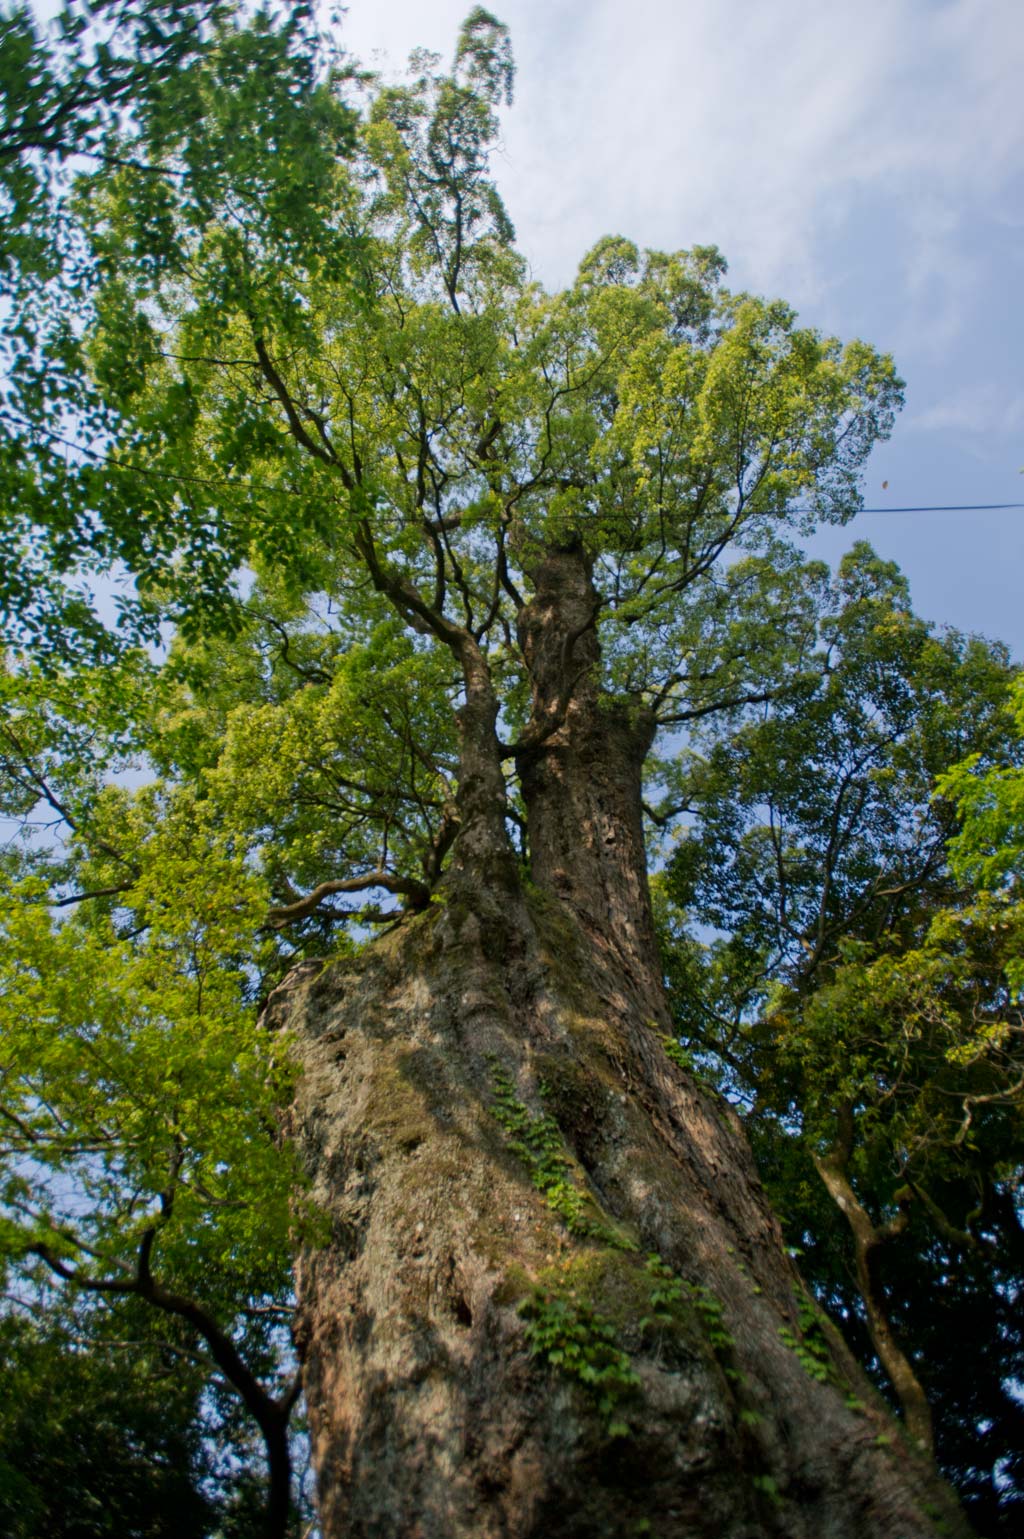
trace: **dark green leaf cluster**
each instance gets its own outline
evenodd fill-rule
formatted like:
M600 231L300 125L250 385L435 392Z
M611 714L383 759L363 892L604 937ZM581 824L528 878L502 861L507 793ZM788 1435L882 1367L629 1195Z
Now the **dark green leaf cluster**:
M695 732L668 785L693 820L658 881L667 963L684 1051L744 1107L760 1166L816 1290L885 1387L861 1286L850 1286L855 1237L819 1177L823 1159L841 1171L869 1229L875 1290L934 1408L938 1454L990 1532L1012 1532L1021 1492L1009 1473L1020 1458L1019 1335L1005 1308L1023 1286L1017 1194L1024 1150L1024 1032L1016 968L1021 930L1014 890L1004 882L1014 867L1013 814L992 813L1001 795L1008 809L1020 780L1020 746L1006 702L1012 671L1003 648L929 627L912 613L904 579L859 545L831 581L815 575L817 619L800 667L755 720ZM989 869L995 890L987 893L970 880ZM817 1358L804 1332L808 1372Z
M229 1492L220 1490L200 1409L204 1380L185 1337L157 1329L145 1309L123 1312L117 1326L94 1311L37 1306L32 1312L8 1313L0 1322L0 1354L5 1392L0 1413L0 1530L11 1539L114 1539L203 1539L215 1528L222 1501L229 1505Z

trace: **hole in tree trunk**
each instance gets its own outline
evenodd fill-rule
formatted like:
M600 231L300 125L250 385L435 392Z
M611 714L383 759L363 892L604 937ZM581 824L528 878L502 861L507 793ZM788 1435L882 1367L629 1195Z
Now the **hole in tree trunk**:
M461 1325L467 1328L471 1327L473 1320L472 1311L467 1301L461 1294L457 1294L454 1301L454 1313L456 1321Z

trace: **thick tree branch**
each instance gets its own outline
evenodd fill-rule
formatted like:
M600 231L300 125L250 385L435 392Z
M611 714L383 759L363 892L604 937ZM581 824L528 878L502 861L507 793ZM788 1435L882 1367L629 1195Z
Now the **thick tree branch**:
M884 1226L876 1226L856 1195L848 1174L853 1138L853 1112L848 1103L839 1108L837 1142L829 1152L813 1157L816 1168L827 1190L849 1224L854 1243L856 1273L872 1343L897 1395L910 1435L926 1453L932 1452L933 1438L931 1409L923 1388L893 1331L876 1274L877 1253L885 1242L901 1233L909 1223L908 1203L904 1200L897 1215Z
M681 725L701 719L717 712L737 709L743 706L769 703L774 697L774 691L752 691L747 693L713 701L701 706L695 706L684 711L657 715L659 726Z
M277 929L304 918L316 910L326 899L339 893L366 891L373 888L382 888L389 892L409 898L409 907L416 910L426 907L430 900L430 888L421 882L384 871L374 871L356 877L326 881L319 884L307 895L290 904L272 908L268 911L267 922Z
M314 666L309 666L298 663L290 654L291 637L286 626L273 616L249 606L245 606L246 612L259 622L271 628L278 637L281 643L278 654L282 662L294 672L311 683L328 684L332 682L332 675L324 670Z
M991 1255L993 1248L989 1242L977 1236L969 1229L960 1229L950 1221L946 1214L925 1189L913 1182L908 1182L908 1188L923 1205L942 1238L957 1249L973 1253L979 1252ZM980 1206L968 1219L969 1224L975 1222L981 1215Z
M310 435L302 421L300 411L275 365L263 340L254 330L254 343L261 370L283 409L292 435L307 452L340 474L343 484L349 491L354 490L354 481L346 466L339 458L328 438L321 423L316 424L322 441L319 442ZM315 415L307 412L316 422Z
M424 634L432 634L449 647L465 668L469 649L479 651L470 633L447 618L444 614L427 603L409 581L390 570L378 551L369 520L364 518L356 532L356 547L367 568L375 588L389 599L405 621Z
M69 895L59 899L49 899L49 906L53 908L61 908L92 899L115 896L126 891L130 890L131 883L126 883Z

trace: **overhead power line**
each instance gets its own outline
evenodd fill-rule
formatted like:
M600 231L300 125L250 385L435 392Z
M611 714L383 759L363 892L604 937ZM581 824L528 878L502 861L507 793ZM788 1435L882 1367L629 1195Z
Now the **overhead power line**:
M927 512L976 511L1019 509L1024 508L1024 503L1013 502L1011 503L1000 503L965 505L938 505L900 506L860 509L859 513L874 514Z
M16 413L0 409L0 421L6 420L16 427L30 426L47 440L115 471L216 490L225 489L257 490L257 483L246 477L204 477L171 472L162 467L137 465L120 459L108 452L94 450L51 430L43 429ZM863 508L856 510L856 514L886 515L891 514L1015 510L1024 509L1024 502L954 505L915 505ZM281 486L274 488L275 493L306 500L311 496L308 491ZM381 510L375 509L374 518L377 523L401 523L401 518L381 516ZM790 514L819 514L819 509L802 507L783 510Z

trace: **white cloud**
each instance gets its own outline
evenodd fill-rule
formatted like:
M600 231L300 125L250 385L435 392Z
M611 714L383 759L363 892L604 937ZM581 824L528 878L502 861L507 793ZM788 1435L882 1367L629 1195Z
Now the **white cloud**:
M964 435L970 437L1010 438L1024 434L1024 392L1007 396L994 384L978 384L955 393L911 415L904 424L908 430Z
M863 0L857 8L824 0L633 0L629 6L610 0L513 0L497 9L511 25L520 65L519 101L507 121L507 153L497 170L527 252L545 279L563 282L590 241L610 229L669 246L717 239L746 282L820 301L837 282L825 250L870 199L888 212L896 257L880 231L879 272L906 284L911 301L956 312L956 292L972 277L971 263L950 253L969 242L972 213L984 202L999 204L1007 183L1024 161L1024 119L1018 107L1024 75L1024 33L1018 0ZM401 2L373 8L354 2L344 33L356 54L385 45L397 66L415 41L449 52L467 0L435 0L426 12Z
M908 415L871 473L873 484L894 476L903 503L1012 501L1020 498L1024 401L1020 393L1024 250L1017 236L1024 216L1024 15L1016 0L700 0L488 0L512 30L519 71L517 104L506 119L506 148L494 167L526 253L546 283L565 282L592 241L612 231L661 248L716 241L730 260L734 283L783 295L816 323L843 336L858 334L892 349L908 382ZM905 564L925 611L968 628L988 628L1024 644L1019 597L1019 526L995 520L972 524L971 539L943 538L935 520L875 519L868 531L880 550ZM384 44L397 67L415 42L448 54L470 1L351 0L347 37L357 56Z

